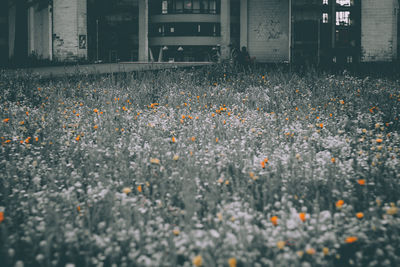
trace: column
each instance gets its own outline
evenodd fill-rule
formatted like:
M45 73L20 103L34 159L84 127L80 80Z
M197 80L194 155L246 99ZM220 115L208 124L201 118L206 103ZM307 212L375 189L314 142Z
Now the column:
M228 59L230 56L230 46L229 48L230 40L230 0L221 0L221 52L221 58L224 59Z
M32 55L32 54L35 50L35 25L34 21L35 13L35 5L28 7L28 55Z
M243 46L247 47L248 45L248 1L246 0L241 0L240 3L240 50Z
M139 61L146 62L148 62L148 0L139 0L139 56L138 54Z

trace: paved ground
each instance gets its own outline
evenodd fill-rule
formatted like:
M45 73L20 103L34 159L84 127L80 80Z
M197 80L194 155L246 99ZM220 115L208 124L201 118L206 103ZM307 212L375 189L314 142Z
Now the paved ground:
M99 74L110 73L131 72L136 71L155 70L172 68L176 68L189 67L210 65L213 63L207 62L176 62L172 63L166 62L156 62L152 63L138 62L121 62L119 63L89 64L85 65L56 66L42 67L11 70L9 71L18 74L31 74L35 76L39 76L44 78L49 77L57 77L73 75L78 74Z

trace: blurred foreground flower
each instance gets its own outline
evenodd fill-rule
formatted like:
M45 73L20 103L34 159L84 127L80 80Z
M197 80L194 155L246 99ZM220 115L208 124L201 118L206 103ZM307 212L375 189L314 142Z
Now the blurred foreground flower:
M198 256L194 257L192 261L193 265L197 267L202 266L203 260L201 256L202 255L196 255Z
M4 212L2 211L0 211L0 223L4 221Z

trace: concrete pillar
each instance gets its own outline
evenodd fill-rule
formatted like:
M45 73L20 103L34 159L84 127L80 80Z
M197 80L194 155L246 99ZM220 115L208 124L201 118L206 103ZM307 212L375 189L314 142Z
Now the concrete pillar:
M32 55L34 53L35 49L35 22L34 17L35 19L35 6L30 6L28 9L28 55Z
M52 61L53 59L53 9L52 5L49 4L48 7L48 36L49 48L49 52L48 57L49 55L49 60Z
M221 0L221 17L220 15L221 21L221 58L224 59L228 59L230 56L230 46L229 48L230 40L230 0Z
M240 48L244 46L247 47L248 45L248 1L246 0L241 0L240 3Z
M15 18L16 20L16 8L15 4L9 7L8 20L8 27L9 27L8 31L9 35L8 34L8 39L9 45L8 43L9 51L9 59L13 58L14 56L15 45L16 27Z
M139 56L138 54L139 61L146 62L148 62L148 54L149 56L148 47L148 0L139 0Z

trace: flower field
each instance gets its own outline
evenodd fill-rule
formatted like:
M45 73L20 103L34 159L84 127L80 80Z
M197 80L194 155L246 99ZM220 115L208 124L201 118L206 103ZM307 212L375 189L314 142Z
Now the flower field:
M5 71L0 73L0 257L5 266L308 266L398 266L400 262L400 133L400 83L394 80L323 74L311 71L302 75L281 70L256 69L250 73L236 72L227 67L214 66L195 70L175 70L103 76L80 76L47 81L30 75L16 77Z

